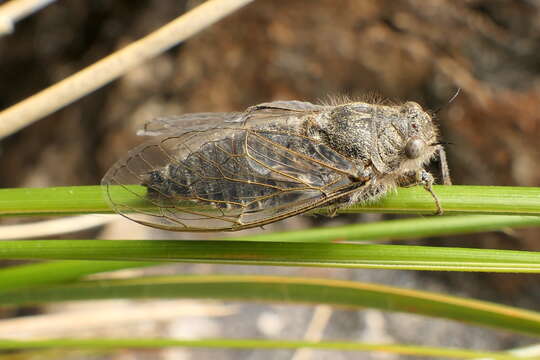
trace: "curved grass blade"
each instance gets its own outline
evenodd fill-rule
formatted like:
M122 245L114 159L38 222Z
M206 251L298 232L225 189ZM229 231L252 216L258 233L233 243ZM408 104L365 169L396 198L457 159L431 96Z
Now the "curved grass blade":
M292 340L237 339L221 339L217 338L196 340L132 338L130 339L72 339L16 341L12 340L0 340L0 349L4 350L41 349L61 348L68 349L85 349L106 350L130 348L135 349L155 349L171 347L209 348L232 349L264 349L268 350L279 349L293 349L308 348L324 350L347 351L374 351L406 355L426 356L440 358L464 359L485 358L500 360L519 360L524 358L498 352L477 351L445 348L403 345L359 343L340 341L328 341L316 342Z
M328 279L282 277L276 276L212 275L204 276L188 276L147 277L138 279L86 281L70 284L0 293L0 303L6 305L15 305L78 300L122 298L188 298L267 302L278 302L310 304L324 304L355 309L368 307L388 311L404 312L450 319L486 326L500 328L536 336L540 336L540 313L487 302L415 290L368 283Z

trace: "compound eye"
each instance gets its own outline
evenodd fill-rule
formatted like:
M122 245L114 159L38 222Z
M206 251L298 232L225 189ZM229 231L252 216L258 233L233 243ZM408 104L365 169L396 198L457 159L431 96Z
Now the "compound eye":
M406 144L405 149L405 156L409 159L415 159L421 156L422 153L426 145L424 141L419 138L413 138Z

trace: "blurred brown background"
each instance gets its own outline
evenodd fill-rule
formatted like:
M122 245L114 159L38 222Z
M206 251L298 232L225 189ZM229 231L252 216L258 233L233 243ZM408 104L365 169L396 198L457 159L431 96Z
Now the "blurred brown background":
M394 100L414 100L431 109L443 107L439 121L445 140L454 143L449 148L451 167L455 184L466 184L540 186L540 168L537 164L540 156L540 26L539 1L472 0L468 1L304 1L258 1L176 48L133 71L123 78L11 137L2 143L0 186L39 186L95 184L108 167L129 148L140 141L133 132L154 116L187 112L240 110L260 102L279 99L324 100L329 95L347 95L353 98L373 92ZM15 33L0 39L0 105L5 108L58 81L154 30L197 2L168 1L80 2L58 2L17 24ZM463 91L453 104L445 105L458 87Z
M430 109L443 108L437 119L445 140L452 143L448 148L451 173L455 184L540 186L540 0L323 0L263 1L259 0L176 48L130 72L126 76L2 141L0 145L0 187L34 187L97 184L107 168L140 140L134 132L154 116L203 111L236 111L264 101L294 99L316 102L330 95L347 95L354 98L373 92L394 100L413 100ZM5 108L64 78L159 27L200 2L196 1L92 1L60 1L18 23L14 34L0 38L0 107ZM539 309L540 289L537 279L524 276L496 275L487 276L451 274L439 278L473 296L500 299L504 302ZM508 232L462 237L451 244L536 250L540 248L538 230ZM462 91L455 101L446 105L458 87Z
M117 81L6 139L0 145L0 187L82 185L97 184L107 168L141 140L134 133L147 121L157 116L202 111L237 111L261 102L282 99L295 99L317 102L339 94L359 98L372 92L396 101L415 100L428 109L442 108L437 118L444 140L452 143L448 148L451 173L455 184L540 186L540 15L540 1L494 0L443 1L403 0L323 1L296 0L292 1L257 1L183 44L132 71ZM14 34L0 38L0 107L5 108L70 75L101 58L158 28L200 1L72 1L55 3L18 23ZM523 241L513 247L538 248L538 231L520 231L518 237ZM459 87L463 90L454 102L446 104Z

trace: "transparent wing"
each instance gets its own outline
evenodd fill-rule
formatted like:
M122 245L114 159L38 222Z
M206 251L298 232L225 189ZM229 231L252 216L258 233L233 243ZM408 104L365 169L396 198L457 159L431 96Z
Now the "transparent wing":
M173 133L179 134L195 130L202 130L219 127L228 126L237 126L244 123L250 119L249 123L253 125L272 119L285 119L289 116L295 116L299 114L325 110L325 106L317 105L307 102L293 101L279 101L264 103L250 107L246 112L214 113L197 113L174 116L158 117L145 124L144 128L136 134L140 136L161 136Z
M145 124L144 128L136 133L140 136L161 136L173 133L182 133L197 130L202 130L222 126L227 123L236 123L241 122L243 114L241 113L194 113L175 116L158 117Z
M249 109L259 109L257 110L266 109L272 109L294 111L302 112L309 111L318 111L322 110L326 108L326 106L313 104L312 103L294 100L281 100L277 101L269 102L253 106Z
M102 182L105 195L112 207L120 214L142 224L175 231L234 231L259 226L307 211L343 196L364 185L353 180L358 173L351 161L323 144L308 138L285 131L261 129L252 129L248 127L225 127L192 131L154 139L136 148L109 170Z

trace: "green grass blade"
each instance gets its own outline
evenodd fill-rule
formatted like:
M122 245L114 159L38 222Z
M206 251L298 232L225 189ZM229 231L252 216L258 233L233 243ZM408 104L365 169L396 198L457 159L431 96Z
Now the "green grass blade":
M340 341L324 341L318 342L291 340L239 339L207 339L195 340L134 338L132 339L67 339L18 341L14 340L0 340L0 349L4 350L41 349L55 348L74 349L122 349L126 348L139 349L149 349L173 347L234 349L265 349L269 350L280 349L293 349L308 348L324 350L347 351L375 351L406 355L426 356L440 358L464 359L487 358L501 360L519 360L524 358L498 352L489 352L422 346L360 343Z
M75 186L73 187L26 188L0 189L0 216L5 215L27 216L28 215L56 215L75 214L98 213L111 213L111 209L105 201L101 192L100 186Z
M465 216L435 217L407 219L324 228L259 235L241 238L245 240L256 241L274 241L279 240L285 242L327 242L337 240L374 240L387 238L400 239L404 238L436 235L466 233L499 229L511 226L518 227L536 225L540 222L540 217L528 216L482 215L466 215ZM92 261L65 261L23 265L0 269L0 287L3 291L29 286L71 281L90 274L132 267L155 265L160 263L136 262Z
M111 210L103 198L100 186L81 186L77 187L33 188L0 189L0 215L48 215L92 213L110 213ZM534 215L540 215L540 188L536 187L464 186L435 186L434 190L440 198L443 207L446 214L459 213ZM434 202L430 195L421 187L400 188L379 202L366 205L355 205L339 212L383 212L432 214L435 210ZM141 186L130 186L131 190L135 191L144 196L146 189ZM119 191L116 197L125 196L125 192ZM132 196L125 201L134 201ZM115 191L114 187L110 187L110 191Z
M503 230L510 228L518 228L540 226L540 216L496 215L456 215L454 216L445 216L419 217L407 219L391 220L332 227L316 228L285 232L255 235L235 238L239 240L248 241L274 241L278 240L284 242L322 242L355 240L353 241L367 240L371 241L380 240L417 238L421 237L466 234L488 231Z
M434 191L440 199L442 207L446 214L459 213L535 215L540 215L540 187L518 187L496 186L455 186L434 186ZM433 214L435 207L431 195L419 186L408 188L399 188L397 195L391 195L376 203L365 205L354 205L343 212L390 212L401 213L412 212L406 209L416 209L415 213Z
M328 279L304 278L270 276L214 275L200 276L187 276L148 277L136 279L87 281L70 284L36 288L0 293L0 304L8 305L95 299L134 298L186 298L268 302L279 302L309 304L324 304L355 309L368 307L388 311L412 313L421 315L439 317L540 336L540 313L487 302L403 288L367 283Z
M129 268L156 265L156 263L150 262L107 261L60 261L56 262L52 262L14 266L7 268L0 269L0 290L3 292L28 287L69 282L77 280L85 276L98 273L119 270Z
M0 259L92 260L140 261L243 264L248 265L298 266L427 270L540 273L540 253L536 252L419 246L350 244L224 241L189 241L173 240L135 241L71 240L34 240L30 241L0 241Z

